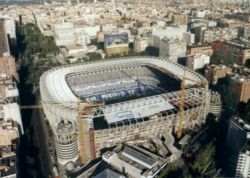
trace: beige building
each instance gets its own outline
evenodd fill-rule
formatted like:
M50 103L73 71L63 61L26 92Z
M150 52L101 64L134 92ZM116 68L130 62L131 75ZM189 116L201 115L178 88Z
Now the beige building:
M236 74L230 78L231 90L236 96L237 98L235 99L239 102L248 102L248 101L250 98L250 80L249 76L243 76Z
M0 141L0 177L5 178L13 178L17 176L17 172L16 168L17 163L16 154L19 136L18 130L18 126L12 121L4 121L0 119L0 136L1 134Z
M213 50L211 45L190 45L188 46L187 47L187 55L190 55L203 54L210 56L213 54Z
M187 25L188 21L188 16L183 14L175 14L177 15L173 15L172 18L172 22L177 25Z
M0 57L0 72L3 73L9 74L13 75L16 80L19 81L19 78L17 73L16 68L15 58L14 58L10 56L5 56L7 57Z
M224 65L210 65L212 66L208 66L205 70L205 77L208 81L208 83L213 85L217 84L219 78L220 79L226 77L227 75L228 74L232 72L232 69Z

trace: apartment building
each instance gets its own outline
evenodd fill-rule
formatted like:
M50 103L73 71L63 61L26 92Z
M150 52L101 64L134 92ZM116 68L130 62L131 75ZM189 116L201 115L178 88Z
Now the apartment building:
M226 77L228 74L232 73L232 69L224 65L212 65L208 66L205 70L205 77L208 81L209 84L216 85L219 79Z
M10 50L8 38L5 28L5 21L2 19L0 19L0 57L2 56L6 56L10 55Z
M226 143L226 147L229 154L229 156L227 162L227 170L230 176L235 177L242 177L247 178L249 174L250 171L248 162L249 160L249 153L248 149L245 149L249 142L250 136L250 125L242 120L241 118L237 117L233 117L230 121L227 137Z
M235 40L231 40L233 41L219 41L213 45L214 53L218 56L226 60L230 60L226 58L230 58L229 57L233 60L233 62L240 65L244 65L246 62L246 61L250 59L250 43L249 43L245 41Z
M12 120L4 121L1 117L0 120L0 136L1 134L0 143L0 177L3 178L16 178L17 176L17 161L16 153L18 145L19 139L19 134L18 129L19 131L18 125Z
M194 55L191 55L187 56L186 65L188 67L194 70L200 69L205 67L204 66L207 64L210 64L210 56L203 54L198 54Z
M186 55L186 51L187 47L186 43L182 40L178 39L171 39L165 38L160 41L160 50L159 50L161 58L162 57L167 57L172 61L177 63L177 59L180 58L185 57Z
M213 50L211 45L208 45L204 44L202 45L188 45L187 48L187 55L191 55L202 54L210 56L213 54Z
M249 74L234 74L234 75L230 77L230 87L232 92L236 97L236 101L239 102L243 102L247 103L250 98L250 79Z

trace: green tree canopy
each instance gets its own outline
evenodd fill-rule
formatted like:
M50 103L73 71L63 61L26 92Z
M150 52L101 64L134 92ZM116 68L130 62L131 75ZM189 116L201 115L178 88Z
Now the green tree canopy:
M30 56L35 54L39 54L39 57L46 57L48 53L49 54L57 54L59 51L59 49L55 44L53 37L49 37L45 36L41 33L39 29L35 24L29 23L24 26L25 38L25 47L24 52L26 56Z
M192 169L196 172L200 174L202 173L202 172L211 161L213 161L213 159L215 155L215 147L213 143L214 142L211 142L198 152L198 153L195 158L195 160L192 165Z

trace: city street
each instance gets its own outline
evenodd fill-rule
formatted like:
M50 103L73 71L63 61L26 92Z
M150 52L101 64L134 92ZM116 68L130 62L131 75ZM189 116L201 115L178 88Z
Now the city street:
M34 140L37 145L36 145L40 150L40 157L42 170L45 177L49 177L53 171L53 164L50 156L48 140L48 132L47 127L44 120L45 117L43 113L42 108L38 109L34 109L33 112L32 116L32 120L34 127L34 136L35 134ZM38 90L35 94L37 101L36 103L38 104L39 102L39 92Z

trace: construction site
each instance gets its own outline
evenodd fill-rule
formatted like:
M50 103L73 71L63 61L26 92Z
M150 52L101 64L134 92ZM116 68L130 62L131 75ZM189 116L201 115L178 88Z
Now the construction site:
M211 108L210 105L213 93L207 88L207 80L199 74L185 67L170 61L164 58L142 57L132 57L128 58L120 58L65 67L55 68L44 73L40 80L40 89L43 109L54 134L58 162L62 165L66 165L69 163L80 162L85 165L101 155L103 149L110 148L126 142L144 140L164 134L170 134L175 133L177 138L181 138L186 131L195 129L204 123Z

